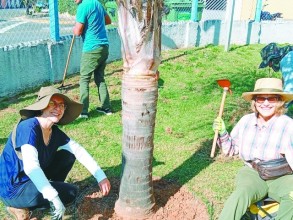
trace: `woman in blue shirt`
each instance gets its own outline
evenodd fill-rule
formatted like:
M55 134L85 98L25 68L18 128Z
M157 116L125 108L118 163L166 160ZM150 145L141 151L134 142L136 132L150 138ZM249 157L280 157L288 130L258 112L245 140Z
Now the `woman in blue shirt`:
M41 88L36 102L20 111L22 120L18 125L14 136L11 133L0 157L0 198L7 207L7 211L17 219L29 219L30 210L42 207L51 207L53 211L52 215L53 219L61 219L65 211L64 204L67 205L73 202L77 196L77 187L71 184L64 182L76 159L84 165L97 180L103 195L107 195L110 190L110 183L105 174L94 159L91 157L85 149L59 129L57 125L64 125L70 123L78 117L82 109L82 104L74 101L59 92L59 90L50 86Z

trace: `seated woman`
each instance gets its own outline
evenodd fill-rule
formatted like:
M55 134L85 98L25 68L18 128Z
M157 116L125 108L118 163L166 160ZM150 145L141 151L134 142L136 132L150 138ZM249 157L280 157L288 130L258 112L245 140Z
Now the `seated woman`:
M83 164L96 179L98 183L103 195L108 195L111 185L105 174L94 159L91 157L85 149L72 139L67 136L57 125L65 125L73 121L80 115L83 105L72 100L53 87L49 86L40 88L36 102L21 110L20 113L22 120L18 125L15 134L14 132L10 135L6 144L0 157L0 198L7 207L7 211L17 219L28 220L30 211L40 207L52 207L52 219L61 219L65 211L64 205L74 202L77 195L77 187L71 184L64 182L76 159Z
M289 93L283 92L281 79L271 78L263 78L256 81L255 87L253 92L246 92L241 96L247 101L251 101L251 107L254 113L243 116L233 129L230 136L226 130L224 123L221 118L214 119L213 130L217 129L219 133L218 143L225 155L231 156L237 154L244 161L245 166L241 168L236 177L236 189L226 202L219 218L221 220L240 220L250 205L268 196L280 203L277 219L293 219L293 175L285 175L273 180L266 180L261 179L257 171L252 168L252 162L256 162L262 160L266 161L285 157L292 169L293 167L293 119L285 115L285 110L284 103L293 100L293 94Z

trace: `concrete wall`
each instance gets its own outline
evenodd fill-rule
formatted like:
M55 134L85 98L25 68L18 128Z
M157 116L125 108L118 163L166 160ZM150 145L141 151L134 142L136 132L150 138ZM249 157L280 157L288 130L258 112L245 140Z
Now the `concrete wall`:
M69 49L71 42L71 35L63 38L60 42L42 41L32 42L25 44L21 44L14 46L7 46L0 49L0 98L14 95L28 89L38 87L45 83L56 83L62 80ZM209 20L211 21L193 22L179 22L164 24L162 28L162 50L166 50L199 46L204 46L209 44L220 45L224 45L227 34L227 24L218 20ZM272 42L293 44L293 21L287 21L265 22L257 23L245 21L234 21L231 42L233 44L241 45L250 44L266 44ZM82 43L81 38L76 38L72 51L67 72L67 76L74 74L79 72ZM121 44L117 29L110 29L108 33L110 44L109 50L110 54L108 61L110 62L121 58Z

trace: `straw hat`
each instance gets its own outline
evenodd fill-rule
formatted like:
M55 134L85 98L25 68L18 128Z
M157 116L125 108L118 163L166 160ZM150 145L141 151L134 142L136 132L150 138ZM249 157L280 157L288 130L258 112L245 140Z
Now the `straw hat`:
M34 117L41 114L41 110L45 109L48 105L50 100L53 95L58 95L58 96L63 98L65 103L67 107L66 108L63 116L57 124L62 125L68 124L69 123L76 119L80 114L82 110L82 104L74 101L65 95L61 93L61 91L51 86L47 86L49 87L41 87L40 91L39 91L37 99L35 103L24 108L20 110L20 114L23 120L24 119Z
M251 101L255 95L266 94L273 94L281 96L283 101L287 102L293 100L293 93L291 93L283 92L282 84L282 80L281 79L273 78L260 78L262 79L258 79L255 84L254 91L252 92L246 92L242 94L242 97L247 101Z

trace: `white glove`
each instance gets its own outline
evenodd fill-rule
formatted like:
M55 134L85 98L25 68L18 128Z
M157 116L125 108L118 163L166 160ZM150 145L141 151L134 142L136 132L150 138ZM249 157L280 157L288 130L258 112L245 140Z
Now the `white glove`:
M55 219L62 219L63 216L65 212L65 208L62 202L59 197L60 196L56 196L55 198L51 200L52 204L53 202L54 208L52 215L54 216L51 216Z

